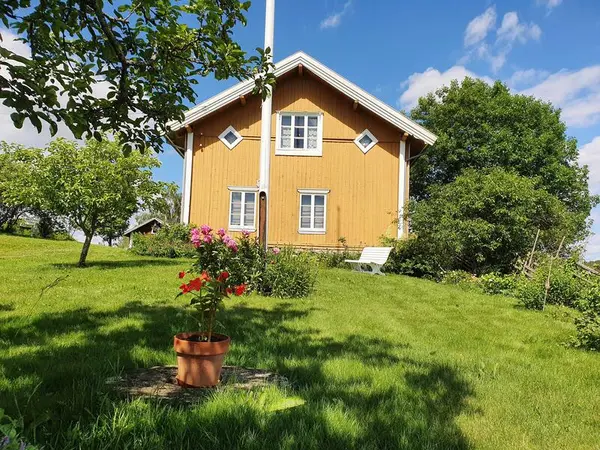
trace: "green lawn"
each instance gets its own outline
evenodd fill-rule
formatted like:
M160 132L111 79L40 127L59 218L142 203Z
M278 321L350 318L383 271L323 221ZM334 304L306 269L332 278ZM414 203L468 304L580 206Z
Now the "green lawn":
M247 392L223 388L212 392L192 408L151 401L119 399L107 386L105 380L131 368L173 363L172 334L193 327L179 308L186 300L176 298L179 270L187 267L188 262L135 257L122 250L94 247L90 251L90 268L76 269L79 244L38 240L0 235L0 406L13 416L22 416L28 427L27 436L49 449L170 449L369 448L600 449L600 354L571 349L564 344L574 333L569 311L554 308L543 313L522 310L513 299L480 295L427 281L398 276L377 277L340 270L321 271L315 295L305 300L284 301L254 296L231 301L220 319L233 341L227 364L273 369L290 380L289 386ZM43 288L58 279L57 284L40 295Z

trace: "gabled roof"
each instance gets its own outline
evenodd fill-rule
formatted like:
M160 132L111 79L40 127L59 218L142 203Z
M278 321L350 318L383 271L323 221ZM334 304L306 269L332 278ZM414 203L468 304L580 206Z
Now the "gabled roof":
M128 230L123 233L124 236L128 235L134 232L148 224L152 222L156 222L162 226L163 222L159 219L154 217L147 220L128 229Z
M296 68L301 64L309 71L328 84L342 93L358 102L363 107L379 117L427 144L432 145L437 140L437 136L425 128L367 92L303 52L298 52L275 64L274 75L278 77ZM250 79L239 83L215 96L210 98L187 111L183 122L170 122L168 125L174 132L212 113L234 101L238 100L240 96L250 94L254 87L254 80Z

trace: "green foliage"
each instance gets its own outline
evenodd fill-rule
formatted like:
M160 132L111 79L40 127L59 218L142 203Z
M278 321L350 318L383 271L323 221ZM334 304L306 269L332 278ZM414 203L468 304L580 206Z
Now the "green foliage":
M441 280L441 283L445 284L458 285L462 285L469 284L473 282L473 275L467 272L460 270L449 271L444 273Z
M577 269L573 260L555 260L552 264L550 279L550 288L544 304L546 282L550 268L550 258L546 258L538 264L531 278L520 276L516 284L515 295L528 309L542 309L545 304L561 305L579 309L584 309L591 299L600 292L600 286L596 280L584 275Z
M450 183L440 186L432 186L429 197L412 205L411 224L426 260L433 260L446 270L464 270L478 275L489 272L509 273L513 270L515 263L531 249L537 230L541 230L540 238L542 242L558 244L562 236L566 236L566 242L570 243L581 237L576 233L575 218L556 197L537 187L535 181L498 169L479 171L469 169Z
M493 168L509 169L522 177L536 179L536 188L543 189L564 203L568 211L574 214L577 232L582 233L587 229L586 220L597 198L590 196L588 185L588 168L578 166L577 140L566 137L566 125L561 121L560 110L545 102L526 96L512 94L508 88L500 82L490 85L481 80L466 78L460 83L455 81L420 99L418 104L411 113L411 117L438 135L438 141L421 156L411 167L411 195L420 200L428 197L432 186L451 183L468 168L478 171Z
M479 280L479 285L483 292L492 295L505 295L509 296L513 295L516 288L518 278L516 275L512 274L489 273L481 276Z
M400 239L385 237L381 238L382 245L388 247L394 247L387 261L383 268L384 272L408 275L412 276L430 278L436 278L439 271L439 266L436 266L433 260L429 254L423 240L419 240L416 235L412 234L406 239Z
M581 317L575 319L575 324L577 332L574 345L590 350L600 351L600 308L596 307L597 308L589 308L584 311Z
M172 258L193 257L196 253L195 249L190 242L190 233L192 226L181 224L167 224L159 229L156 233L147 235L139 234L134 234L131 251L137 255L150 256Z
M20 145L14 144L9 144L0 140L0 230L12 232L15 226L22 215L28 211L27 199L36 193L32 186L30 180L32 176L32 162L39 154L39 150L26 148Z
M264 276L263 292L274 297L283 298L299 298L308 296L313 290L316 282L317 272L317 262L314 255L308 252L297 251L289 247L285 247L277 254L270 256Z
M35 150L33 157L29 157L32 151L25 149L16 149L16 156L25 155L21 158L23 169L13 182L5 184L12 199L19 200L33 207L65 218L71 227L80 229L86 238L79 261L80 266L84 266L91 239L96 234L107 234L121 228L136 211L154 198L163 184L152 180L152 168L161 165L156 158L136 151L128 156L124 155L120 140L88 140L83 146L61 138L52 142L43 151ZM30 186L23 190L24 185Z
M182 119L187 105L196 101L194 86L199 78L212 75L219 80L230 78L256 79L256 90L266 95L265 84L271 84L274 79L270 71L270 49L257 49L257 55L249 57L232 38L234 27L246 24L245 15L251 3L232 0L192 0L181 2L163 0L125 1L117 4L99 1L75 2L68 0L50 0L32 3L28 0L11 0L0 3L0 22L30 47L30 54L15 54L0 40L0 98L5 106L13 110L10 118L19 129L26 118L41 132L43 122L48 123L52 136L58 131L57 122L64 122L78 139L85 135L100 140L103 132L121 133L125 147L135 146L142 151L149 145L157 149L164 143L169 121ZM10 41L12 36L3 31L4 39Z
M177 184L173 183L165 183L163 186L161 191L148 206L146 210L139 213L135 218L138 224L153 218L157 218L161 220L165 223L174 224L179 222L181 209L181 193Z
M341 237L337 241L343 247L339 250L328 250L315 252L316 259L322 267L329 268L339 268L350 269L352 266L344 261L349 260L356 260L360 258L360 253L355 251L350 251L345 238Z
M23 428L23 419L19 420L13 419L5 414L4 410L0 407L0 450L35 450L38 448L28 443L21 437L21 431Z

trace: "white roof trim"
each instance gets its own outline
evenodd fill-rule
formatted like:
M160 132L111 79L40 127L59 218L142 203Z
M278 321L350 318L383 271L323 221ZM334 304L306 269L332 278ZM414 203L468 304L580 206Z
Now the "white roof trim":
M361 106L388 122L429 145L434 144L437 139L436 135L380 100L365 91L303 52L298 52L275 64L274 76L278 77L302 64L305 68L342 93L358 102ZM251 93L254 87L254 80L250 79L239 83L217 95L212 97L192 108L185 114L183 122L170 122L166 124L173 130L178 130L212 113L245 95Z

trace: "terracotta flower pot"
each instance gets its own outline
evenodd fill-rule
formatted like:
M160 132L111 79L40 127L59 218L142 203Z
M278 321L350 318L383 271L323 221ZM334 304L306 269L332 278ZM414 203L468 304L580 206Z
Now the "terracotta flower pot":
M219 382L223 361L225 356L229 349L230 341L230 336L213 333L211 342L201 341L198 338L206 336L206 333L196 332L192 333L181 333L174 336L174 348L177 355L177 364L178 368L177 379L179 385L187 387L209 387L216 386Z

